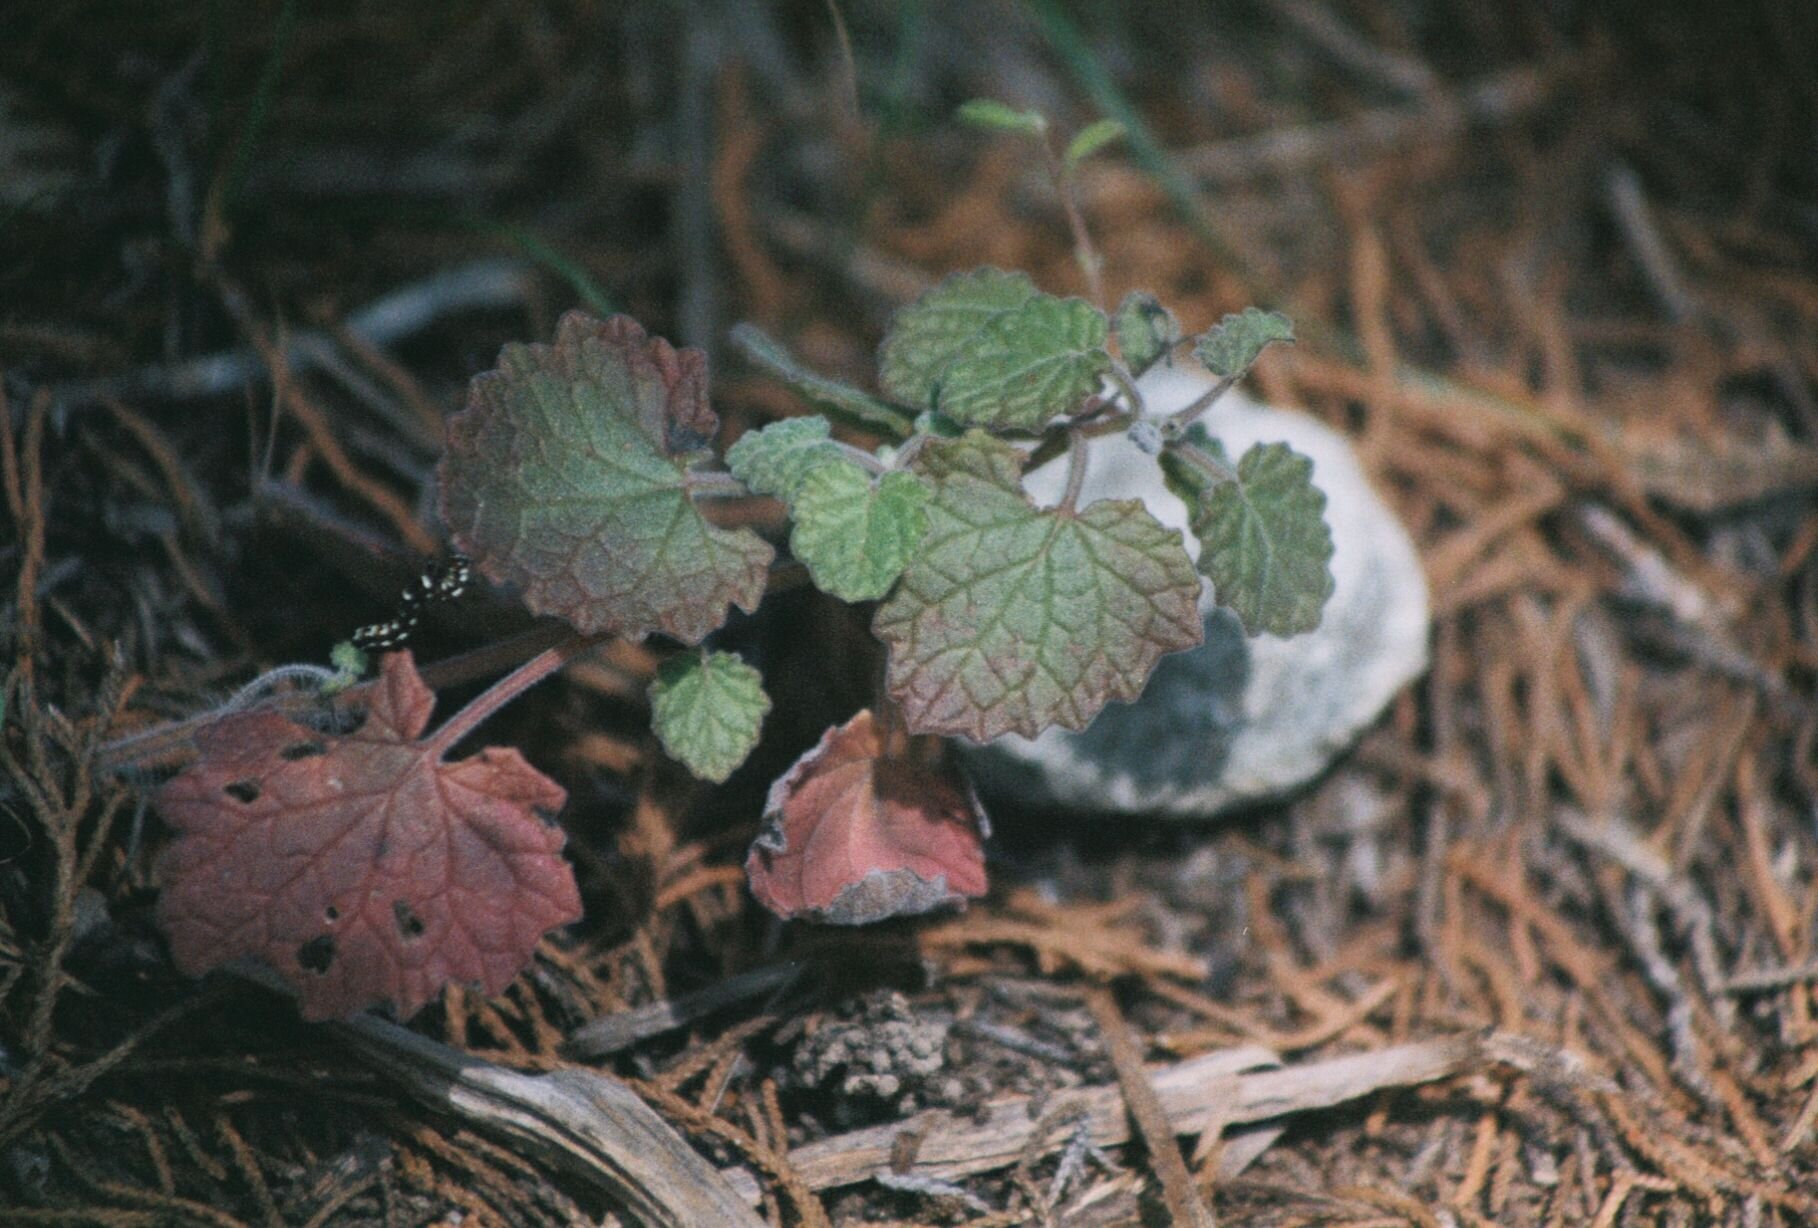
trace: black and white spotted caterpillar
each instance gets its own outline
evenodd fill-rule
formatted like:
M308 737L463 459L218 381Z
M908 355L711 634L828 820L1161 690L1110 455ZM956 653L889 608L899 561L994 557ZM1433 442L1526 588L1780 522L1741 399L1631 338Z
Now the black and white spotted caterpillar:
M472 580L471 563L464 555L453 554L446 563L434 563L402 592L396 617L386 622L367 625L355 630L349 638L356 647L365 652L393 651L406 645L421 619L425 605L456 598L464 593Z

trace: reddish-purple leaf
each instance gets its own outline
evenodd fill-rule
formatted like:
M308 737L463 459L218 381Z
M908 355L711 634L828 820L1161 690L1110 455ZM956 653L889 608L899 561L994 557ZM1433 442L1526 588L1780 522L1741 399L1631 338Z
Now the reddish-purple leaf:
M457 546L494 580L520 585L531 610L559 616L584 632L610 632L638 638L657 630L693 645L725 621L730 603L753 611L763 596L773 549L749 529L723 529L707 521L695 503L695 488L715 480L694 470L708 459L718 420L708 405L705 355L649 336L628 316L603 321L572 311L560 321L554 345L506 345L496 369L473 380L466 409L449 420L446 452L439 468L443 516Z
M970 788L934 767L885 756L882 738L868 709L828 733L771 787L766 803L765 828L753 845L747 861L748 878L757 900L782 918L805 916L840 924L864 924L894 916L917 914L984 894L986 885L982 843L985 821Z
M566 793L511 749L490 748L457 763L442 762L435 740L420 741L435 699L404 652L385 656L363 726L346 736L319 733L270 710L229 714L197 735L199 759L158 790L154 803L178 836L156 863L162 886L158 909L178 969L191 976L245 956L265 962L297 989L304 1019L341 1018L386 1000L408 1018L450 982L473 983L489 994L501 992L527 963L544 932L580 918L580 899L554 817Z

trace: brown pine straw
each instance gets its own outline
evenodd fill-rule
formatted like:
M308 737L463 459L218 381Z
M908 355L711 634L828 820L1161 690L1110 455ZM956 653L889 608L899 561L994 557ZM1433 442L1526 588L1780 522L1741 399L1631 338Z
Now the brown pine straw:
M1149 1162L1160 1178L1173 1223L1184 1228L1211 1228L1215 1221L1206 1207L1182 1157L1170 1123L1143 1068L1143 1056L1137 1040L1123 1016L1111 991L1100 986L1087 991L1086 1002L1100 1028L1127 1106L1148 1151Z
M1300 346L1264 357L1253 390L1345 429L1418 543L1434 596L1433 668L1320 784L1279 806L1182 835L1143 833L1084 868L1065 857L1032 862L1047 902L1018 893L1006 867L996 898L889 938L923 960L915 1010L990 1013L1031 983L1077 998L1079 981L1118 978L1124 1026L1156 1058L1262 1043L1293 1062L1491 1025L1547 1054L1368 1103L1288 1136L1205 1195L1235 1223L1791 1224L1816 1220L1807 1188L1818 1108L1815 848L1802 818L1818 788L1818 716L1806 702L1818 662L1818 517L1776 527L1810 497L1818 311L1809 252L1784 220L1782 137L1653 125L1603 47L1531 64L1461 27L1459 43L1506 56L1489 77L1428 70L1436 96L1383 102L1380 60L1359 85L1341 70L1304 98L1227 59L1185 82L1119 73L1167 147L1217 171L1198 185L1252 253L1269 299L1306 325ZM802 75L763 57L709 79L710 179L683 185L620 161L572 34L558 21L522 40L506 9L481 5L474 39L501 71L458 72L461 105L507 126L541 81L577 91L549 114L586 116L562 136L597 172L548 215L631 217L620 183L710 196L723 278L673 287L669 261L581 226L556 238L632 309L647 314L700 294L863 381L887 310L951 270L987 262L1028 269L1044 289L1081 291L1061 218L1016 142L945 130L833 146L803 107L836 109L807 22L787 32ZM302 1147L262 1114L299 1104L386 1122L370 1083L296 1046L216 1058L187 1052L181 1028L109 1066L74 1039L109 989L78 983L27 931L0 932L0 994L62 1091L39 1126L66 1202L21 1222L270 1222L252 1172L288 1222L322 1222L338 1204L297 1200L278 1179ZM149 612L150 652L121 671L135 723L158 721L196 656L242 613L215 603L223 571L199 531L239 490L188 463L196 406L155 418L128 404L57 426L36 397L0 437L0 471L21 574L7 734L38 781L81 769L80 746L116 705L87 703L88 667L124 627L84 602L82 500L61 494L93 471L181 522L116 583ZM547 1068L574 1019L647 1004L718 970L797 956L736 885L753 818L645 794L626 821L589 809L575 828L609 916L491 1005L456 994L416 1024L517 1066ZM1112 290L1156 289L1195 332L1252 297L1193 239L1142 167L1115 152L1090 166L1086 191ZM399 1125L384 1174L336 1190L345 1214L464 1211L469 1223L560 1222L541 1178L445 1121L439 1151ZM713 1019L710 1043L656 1077L701 1135L733 1129L776 1165L765 1192L774 1218L795 1213L786 1153L799 1088L779 1096L755 1003ZM278 465L301 490L347 501L398 542L425 544L410 482L368 471L342 392L325 379L278 380L300 437ZM623 732L662 650L619 646L538 716L535 757L637 786L655 773L652 746ZM436 353L360 354L410 415L399 433L418 462L467 375L467 355L544 327L570 296L551 279L522 322L492 321ZM261 258L251 231L228 251L278 317L339 287L348 265ZM1357 5L1314 19L1322 47L1360 39L1406 61L1420 41L1386 6ZM306 20L287 69L284 125L335 148L309 88L311 57L344 53ZM731 372L715 389L726 423L744 425L805 408L786 388ZM115 839L68 864L114 908L149 884ZM1480 82L1507 76L1546 88L1481 128L1455 121ZM1608 153L1635 162L1644 206L1618 218L1593 166ZM47 322L70 354L132 355L91 315ZM449 236L409 233L360 265L448 259ZM213 1126L215 1109L164 1092L196 1079L231 1096L239 1146ZM1072 107L1041 46L992 47ZM1038 1207L1046 1186L1036 1155L1002 1179ZM661 1067L675 1034L611 1059ZM1137 1171L1073 1196L1133 1199ZM1738 106L1777 85L1764 73L1726 88ZM148 337L161 321L129 302L119 314ZM1031 1028L1058 1007L1046 997L1014 1017ZM1681 287L1678 321L1657 305L1664 284ZM517 180L491 202L551 195ZM40 981L61 987L33 1029ZM1031 1062L1014 1079L1076 1078ZM822 946L813 959L845 968L851 951ZM863 204L807 217L802 200ZM1768 477L1794 484L1737 500ZM1717 175L1753 185L1730 201Z
M786 1153L761 1143L749 1133L658 1084L639 1080L626 1080L627 1084L659 1112L690 1133L711 1136L731 1145L746 1160L772 1178L789 1199L805 1224L812 1228L832 1228L818 1197L789 1163Z

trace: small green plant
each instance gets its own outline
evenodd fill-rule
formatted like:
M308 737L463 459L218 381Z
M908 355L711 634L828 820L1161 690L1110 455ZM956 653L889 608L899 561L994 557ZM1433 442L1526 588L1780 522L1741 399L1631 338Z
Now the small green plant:
M300 981L317 1014L387 998L409 1008L426 999L430 982L328 974L326 958L361 941L436 968L401 917L456 920L413 866L393 867L380 900L370 868L309 846L307 811L324 808L379 847L387 841L329 783L358 775L376 803L448 808L449 779L479 781L466 813L417 820L424 839L501 840L537 857L538 896L506 943L466 942L450 965L467 977L497 950L521 962L541 925L573 917L573 891L549 880L550 835L535 821L561 793L508 750L449 765L441 757L466 729L602 636L663 637L681 647L662 666L650 694L654 733L671 755L704 780L723 781L749 756L771 702L750 663L703 645L735 607L755 612L772 583L782 545L816 587L844 603L877 603L869 619L888 661L873 708L829 734L773 786L747 868L759 900L778 914L853 923L924 910L982 893L984 816L970 790L906 735L992 738L1085 726L1108 702L1136 700L1161 657L1202 642L1201 576L1250 634L1292 635L1316 627L1329 594L1331 540L1308 460L1275 443L1230 459L1199 420L1272 343L1293 340L1286 318L1251 308L1191 340L1191 353L1218 378L1201 398L1167 414L1149 410L1137 381L1187 343L1173 315L1150 294L1133 293L1110 311L1087 299L1049 295L1020 273L984 268L954 275L896 314L881 345L877 393L810 372L777 342L746 324L733 337L750 361L794 388L815 412L750 431L719 456L704 354L650 336L630 317L564 316L552 344L508 344L450 423L439 476L443 516L463 563L575 629L575 639L525 666L424 741L427 691L402 653L389 655L367 731L326 737L277 718L224 717L199 764L162 788L178 829L215 831L208 854L173 848L176 945L191 970L239 954L260 954ZM1081 502L1093 437L1125 432L1191 508L1199 558L1137 500ZM180 873L200 862L217 878L250 883L236 907L249 917L269 894L248 867L271 861L275 841L295 865L332 866L340 877L283 875L285 913L302 921L278 934L228 943L206 913L209 891ZM1070 196L1073 167L1119 134L1096 124L1055 153L1042 117L980 102L965 118L1040 141L1064 198L1086 279L1099 298L1098 261ZM774 542L715 513L716 503L759 496L781 501L787 538ZM1023 490L1025 472L1047 462L1068 467L1063 495L1040 507ZM366 929L335 937L350 911Z

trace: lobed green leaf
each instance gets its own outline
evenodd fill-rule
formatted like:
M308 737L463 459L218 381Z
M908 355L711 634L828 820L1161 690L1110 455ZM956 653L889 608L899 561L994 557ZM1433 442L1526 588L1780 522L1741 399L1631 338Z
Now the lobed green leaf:
M963 425L1036 431L1058 415L1072 411L1097 388L1112 364L1105 347L1109 325L1103 313L1082 299L1039 295L991 320L980 335L947 366L940 379L938 407L942 413Z
M1291 322L1282 314L1248 306L1243 312L1229 315L1198 339L1195 348L1196 357L1214 374L1227 379L1241 378L1254 363L1264 348L1274 342L1293 343L1294 337Z
M856 464L845 461L815 469L803 482L791 507L794 524L789 545L797 558L805 564L818 588L845 601L875 600L885 595L911 560L927 529L928 486L914 474L900 471L885 474L876 483Z
M699 778L718 783L725 781L757 744L763 720L772 705L758 671L734 654L690 652L662 664L649 690L653 730L667 753Z
M1328 564L1334 550L1330 530L1323 518L1325 494L1311 484L1313 462L1281 443L1251 446L1237 466L1237 480L1214 484L1200 492L1192 524L1203 545L1197 568L1213 582L1215 601L1234 612L1249 634L1293 635L1317 628L1334 584Z
M1180 325L1171 312L1152 295L1141 291L1132 291L1122 300L1113 317L1113 323L1123 360L1133 373L1140 375L1166 355L1182 336Z
M708 459L718 420L707 405L705 354L650 337L629 316L600 321L572 311L560 321L554 345L506 345L496 369L473 380L466 409L449 421L447 449L438 469L442 514L458 547L492 580L522 586L529 609L563 618L580 630L641 637L655 630L695 644L725 621L729 604L753 611L763 597L773 549L749 529L723 530L705 519L693 500L694 468Z
M879 382L887 394L919 410L935 409L940 380L947 367L976 340L982 329L998 316L1037 297L1039 293L1027 275L987 267L951 276L894 316L881 348Z
M1100 501L1081 510L1036 508L1021 488L1019 452L978 430L955 441L930 441L918 461L932 488L927 536L872 625L889 650L886 684L914 732L958 734L981 742L1011 731L1032 737L1050 725L1081 729L1109 700L1135 700L1162 654L1199 644L1203 631L1198 609L1200 585L1177 532L1165 528L1136 501Z
M725 459L730 472L755 493L774 496L792 502L802 481L816 468L841 461L841 449L831 440L829 423L823 417L812 415L779 420L755 431L747 431L728 449Z

